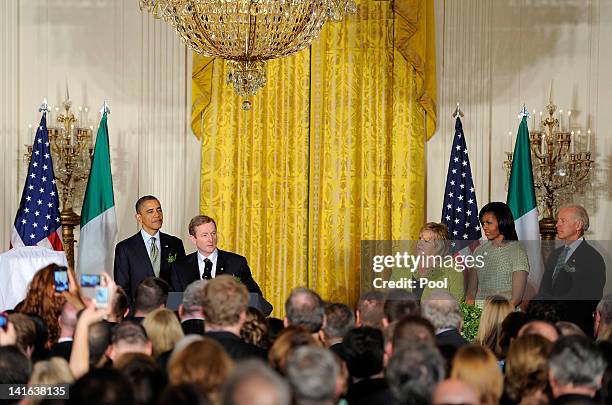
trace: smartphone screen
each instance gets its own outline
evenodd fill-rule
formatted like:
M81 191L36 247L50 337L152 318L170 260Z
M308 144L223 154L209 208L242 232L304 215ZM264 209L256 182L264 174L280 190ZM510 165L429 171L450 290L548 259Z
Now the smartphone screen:
M0 328L4 330L6 330L8 326L8 316L5 312L1 312L3 313L0 313Z
M55 291L58 292L68 291L69 288L67 271L65 267L57 267L55 271L54 270L54 275Z
M96 308L106 308L108 305L108 288L104 287L97 286L96 289L95 300L96 304Z
M98 274L82 274L81 277L81 286L84 287L96 287L100 285L100 275Z

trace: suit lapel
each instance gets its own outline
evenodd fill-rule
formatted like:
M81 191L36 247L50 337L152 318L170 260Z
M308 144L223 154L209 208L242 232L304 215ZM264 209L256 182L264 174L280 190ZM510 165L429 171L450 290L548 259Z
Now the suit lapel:
M198 255L197 251L190 255L192 256L189 259L191 271L189 274L185 274L186 280L185 287L192 282L200 279L200 273L198 261Z
M226 266L224 258L224 252L218 249L217 250L218 254L216 268L215 277L224 274L226 274L225 266Z
M167 267L168 263L168 258L172 248L169 245L169 239L168 235L161 232L160 233L161 257L161 267Z
M141 233L140 231L134 236L135 242L134 246L135 248L135 255L139 256L139 260L141 263L145 263L142 267L146 268L149 274L148 276L154 276L154 273L151 261Z

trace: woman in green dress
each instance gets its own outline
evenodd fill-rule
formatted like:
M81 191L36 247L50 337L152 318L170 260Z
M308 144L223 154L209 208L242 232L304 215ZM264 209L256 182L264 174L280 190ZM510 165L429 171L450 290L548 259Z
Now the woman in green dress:
M417 245L417 254L422 258L414 274L417 285L420 285L420 280L426 280L427 284L422 290L421 299L425 299L434 289L444 289L448 291L459 301L463 300L464 296L464 277L460 266L456 266L456 263L448 253L449 247L449 237L447 225L441 223L429 222L421 228Z
M474 250L473 257L482 259L481 266L476 266L469 271L469 278L466 302L473 304L476 300L480 302L492 295L501 295L509 299L513 308L517 307L521 303L525 289L529 270L528 258L524 248L518 240L513 217L510 208L504 202L491 202L483 207L479 214L479 219L487 241Z

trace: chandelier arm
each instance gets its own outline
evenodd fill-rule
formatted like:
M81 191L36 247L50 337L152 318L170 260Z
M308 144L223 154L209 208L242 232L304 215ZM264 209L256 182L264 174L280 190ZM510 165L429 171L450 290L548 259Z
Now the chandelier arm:
M197 15L196 7L193 1L190 1L193 7L192 8L192 17L195 23L199 30L199 33L204 37L207 42L208 45L213 48L217 51L217 55L214 56L217 56L221 53L220 49L215 45L215 43L210 37L207 30L205 30L199 19ZM196 50L195 47L191 46L192 49Z
M256 36L257 22L257 16L249 15L249 27L247 36L246 47L245 52L247 60L251 60L252 53Z

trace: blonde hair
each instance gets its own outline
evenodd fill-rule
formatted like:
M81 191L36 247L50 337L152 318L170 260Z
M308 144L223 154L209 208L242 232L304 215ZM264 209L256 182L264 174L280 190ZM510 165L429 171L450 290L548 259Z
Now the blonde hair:
M72 384L74 379L68 363L64 358L58 357L53 357L48 360L43 361L39 361L34 364L32 373L29 384ZM27 404L37 404L41 403L43 398L31 397L33 398L28 398Z
M228 275L221 275L208 281L204 287L202 303L206 321L211 324L218 325L233 325L239 322L241 313L246 311L248 300L248 290L244 285L233 277Z
M505 318L513 311L511 303L504 296L495 295L487 298L481 316L477 334L475 340L475 342L492 350L495 355L499 358L503 357L501 345L501 325Z
M503 376L495 356L491 350L485 347L474 345L467 345L458 349L453 359L452 364L451 378L456 378L463 381L472 387L479 394L482 405L497 405L501 397L503 389Z
M172 356L168 364L168 377L170 385L193 384L197 389L208 397L214 403L218 397L219 391L222 385L234 368L234 364L232 360L226 353L221 345L214 340L205 337L201 340L193 342L180 352Z
M437 241L436 246L436 254L442 254L447 252L450 246L449 243L449 237L448 228L446 224L433 222L428 222L419 230L419 236L423 231L430 230L433 234L433 240Z
M507 382L507 392L511 399L518 402L525 396L536 394L545 390L548 382L547 359L553 344L547 339L539 335L525 335L516 339L511 343L506 360L505 367Z
M160 308L146 315L142 323L149 339L152 343L153 349L153 357L156 358L163 353L173 349L175 345L184 335L181 325L176 316L171 310L164 308Z

